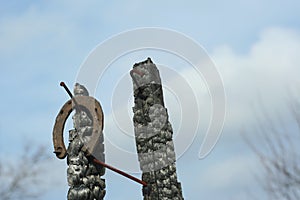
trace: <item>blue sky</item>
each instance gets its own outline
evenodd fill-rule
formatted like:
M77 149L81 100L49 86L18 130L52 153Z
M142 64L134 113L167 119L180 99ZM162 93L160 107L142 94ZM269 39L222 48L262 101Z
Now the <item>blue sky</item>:
M288 119L289 115L285 106L286 101L285 94L287 88L297 89L300 60L298 54L300 47L300 2L296 1L191 1L109 1L56 1L0 1L0 57L1 75L0 84L5 88L0 109L2 116L0 122L0 133L1 159L8 155L12 157L20 155L24 141L32 141L36 144L42 144L48 147L50 154L53 150L51 134L56 114L68 97L59 86L59 82L63 80L71 87L75 82L79 68L91 51L100 43L112 36L129 29L145 27L158 27L172 29L190 37L203 46L214 61L223 79L227 97L227 115L222 137L212 153L201 161L197 156L203 137L202 131L207 125L209 111L209 94L205 92L196 95L201 101L204 122L193 144L178 161L178 175L183 187L185 199L247 199L247 190L258 195L259 199L265 199L251 173L259 172L256 158L242 140L241 129L245 127L250 131L255 125L256 121L253 116L253 108L259 109L262 100L266 109L276 118L274 113L278 113L284 118ZM49 163L47 192L42 199L64 199L67 191L65 162L53 158ZM141 199L140 186L108 171L106 172L107 192L106 199ZM131 60L137 62L146 59L150 54L156 63L169 65L167 54L144 51L139 53L124 56L110 67L112 80L119 80L119 75L128 72L132 65ZM107 118L106 134L116 129L112 125L110 98L112 94L104 85L100 85L97 98L101 101ZM186 78L194 89L204 82L194 77L188 67L183 69L176 69L179 74ZM178 109L172 112L172 106L177 107L171 93L165 92L168 109L174 128L178 120L176 116ZM294 124L286 119L285 123L288 130L294 130ZM109 138L113 141L118 135L117 131ZM161 73L163 79L167 79L167 74ZM117 69L122 63L125 68ZM130 103L125 107L130 109Z

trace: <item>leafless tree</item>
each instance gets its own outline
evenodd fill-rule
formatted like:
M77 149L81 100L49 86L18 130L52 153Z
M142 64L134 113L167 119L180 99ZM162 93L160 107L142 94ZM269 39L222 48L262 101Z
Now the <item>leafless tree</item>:
M3 200L8 200L15 199L13 200L22 199L37 199L42 195L43 191L42 187L43 183L43 161L49 158L48 154L46 152L44 147L42 146L34 148L30 145L26 145L20 158L5 158L0 159L0 198Z
M300 149L299 145L300 141L300 114L299 110L300 106L299 101L297 102L293 97L292 100L287 105L289 115L289 119L282 119L280 114L276 115L278 118L274 120L274 115L271 116L269 112L263 108L261 110L261 115L256 117L257 121L257 125L254 131L248 132L244 138L247 143L260 160L261 168L261 173L257 176L257 180L261 185L263 189L266 193L269 199L274 200L300 200ZM255 139L251 136L255 135Z

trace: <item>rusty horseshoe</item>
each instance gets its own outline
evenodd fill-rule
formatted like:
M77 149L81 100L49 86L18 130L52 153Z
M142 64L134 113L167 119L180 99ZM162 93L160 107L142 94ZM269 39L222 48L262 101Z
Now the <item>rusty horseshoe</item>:
M100 141L102 143L101 139L103 127L103 112L100 103L94 98L90 96L74 96L70 100L66 102L60 110L56 118L55 123L52 134L53 138L54 152L59 159L63 159L67 156L67 151L64 142L63 134L66 121L69 116L74 109L82 110L86 112L92 120L93 122L92 126L93 128L92 134L90 140L84 145L82 150L86 152L89 155L95 153L96 148Z

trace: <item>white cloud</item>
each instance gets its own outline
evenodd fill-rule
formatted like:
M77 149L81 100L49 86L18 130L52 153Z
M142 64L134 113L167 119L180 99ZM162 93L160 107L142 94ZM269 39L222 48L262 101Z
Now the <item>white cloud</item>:
M269 28L262 32L258 41L253 44L249 52L245 54L238 54L228 47L225 46L216 48L212 55L223 78L228 99L228 113L226 121L228 126L233 127L246 123L253 122L253 108L262 101L266 104L257 106L264 106L268 111L272 112L273 110L282 111L285 109L284 104L288 94L287 89L295 85L299 84L299 79L297 76L300 72L300 58L298 54L300 50L300 34L298 31L281 28Z

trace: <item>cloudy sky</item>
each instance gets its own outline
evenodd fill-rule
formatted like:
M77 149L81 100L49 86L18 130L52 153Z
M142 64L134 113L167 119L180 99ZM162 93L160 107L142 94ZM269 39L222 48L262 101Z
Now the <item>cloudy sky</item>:
M191 65L178 56L156 50L140 50L119 57L110 65L100 81L94 94L101 101L105 115L105 139L107 161L121 168L134 172L125 163L132 159L135 165L133 131L131 123L132 90L128 72L134 63L141 61L150 56L159 67L164 84L166 104L174 130L175 136L181 136L188 132L193 132L195 137L184 151L176 152L181 155L177 162L178 177L182 184L185 199L249 199L249 194L255 194L258 199L265 199L262 192L253 175L260 173L260 167L257 159L242 139L241 134L245 129L251 132L259 120L264 122L258 111L262 106L272 117L282 119L286 130L294 130L295 124L290 119L286 104L290 94L297 95L299 90L300 53L300 2L295 0L235 1L142 1L134 0L125 2L117 1L38 1L34 0L18 1L13 0L0 2L0 55L1 77L0 82L4 90L0 107L2 115L0 122L0 139L1 159L6 160L20 156L24 142L31 142L35 145L44 144L50 154L53 150L51 135L55 117L61 106L68 100L68 96L59 86L59 82L63 80L71 87L75 83L80 68L93 49L108 39L122 32L138 28L151 27L173 30L185 35L201 45L213 61L222 78L227 98L225 123L221 138L211 153L203 159L198 158L199 149L209 124L212 110L209 89L205 83L205 78L195 74ZM68 188L66 180L66 161L57 160L54 156L47 165L48 171L44 176L47 181L46 192L42 199L65 199ZM106 173L107 192L106 199L141 199L141 189L139 185L111 172ZM184 94L175 91L185 82L192 89L197 110L189 98L184 98ZM185 110L190 111L192 116L196 115L197 120L181 119ZM121 152L126 152L128 157L120 156ZM198 128L194 123L199 120ZM133 173L136 177L141 174Z

